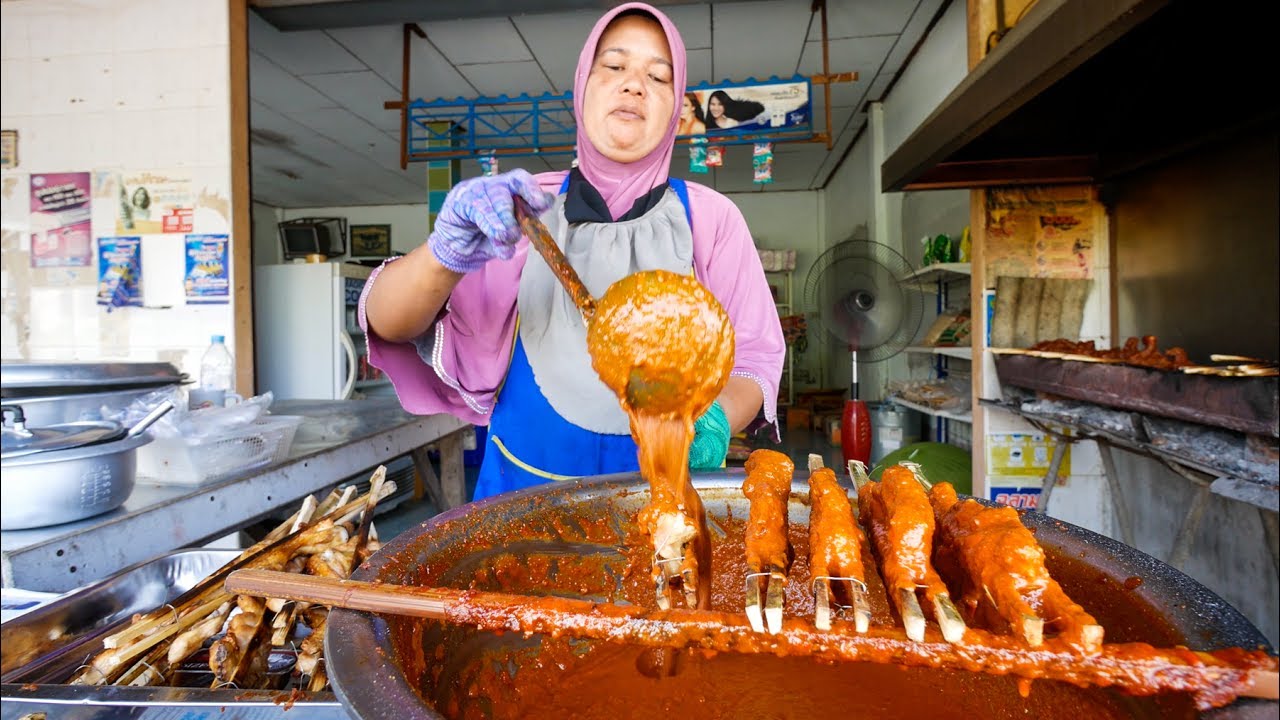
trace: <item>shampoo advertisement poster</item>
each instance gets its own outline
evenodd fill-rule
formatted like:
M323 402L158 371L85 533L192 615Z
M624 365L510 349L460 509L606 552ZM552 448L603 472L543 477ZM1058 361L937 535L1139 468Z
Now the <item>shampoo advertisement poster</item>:
M185 286L186 302L192 304L226 304L229 299L228 235L188 235L186 239Z
M735 86L733 85L702 87L687 90L681 101L681 113L676 134L683 136L750 134L754 132L803 131L811 129L812 121L809 80Z
M31 267L90 267L93 258L92 247L90 173L75 173L33 174L30 180L30 205Z

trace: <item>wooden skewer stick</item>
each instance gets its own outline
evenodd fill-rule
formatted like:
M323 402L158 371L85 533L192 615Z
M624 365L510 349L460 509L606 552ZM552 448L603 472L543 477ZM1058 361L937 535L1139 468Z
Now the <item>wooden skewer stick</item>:
M816 631L800 618L787 619L780 635L761 634L751 629L740 614L688 609L657 611L640 607L554 597L541 597L320 578L271 571L239 570L227 577L226 590L235 593L278 597L382 614L421 617L497 631L561 635L655 647L698 647L718 651L793 654L801 647L813 658L836 661L865 661L1008 674L1029 679L1065 679L1077 684L1116 685L1136 693L1193 692L1201 709L1226 704L1238 696L1280 698L1277 658L1260 651L1231 650L1220 654L1156 649L1141 643L1104 645L1097 654L1083 655L1067 643L1052 640L1036 651L1027 650L1020 641L970 629L967 644L950 646L934 635L923 642L912 641L896 628L879 627L866 634Z
M899 588L901 614L905 632L908 638L917 641L923 641L925 634L926 622L917 598L915 588Z
M752 574L745 579L745 613L753 629L757 632L765 632L764 622L760 592L760 583L761 579L758 575Z
M784 574L775 571L770 573L767 579L768 584L764 611L764 615L769 634L776 634L781 631L784 608L784 589L786 582L786 578Z
M950 643L960 643L963 639L966 629L966 625L959 611L946 593L940 593L933 598L934 614L945 640Z

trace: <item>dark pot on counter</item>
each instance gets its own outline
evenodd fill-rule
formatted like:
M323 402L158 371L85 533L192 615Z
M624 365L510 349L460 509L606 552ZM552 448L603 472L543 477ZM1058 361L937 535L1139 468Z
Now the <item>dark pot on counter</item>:
M632 650L623 646L543 645L542 637L488 633L432 622L335 609L329 616L325 653L329 677L352 717L364 720L505 716L502 704L515 702L536 718L545 698L568 698L604 718L648 717L656 707L688 717L808 717L837 709L816 703L815 693L839 684L838 703L857 703L878 717L912 717L926 711L933 717L1197 717L1189 697L1176 695L1138 698L1101 688L1080 689L1061 682L1037 681L1026 699L1019 696L1016 678L864 663L826 665L803 658L761 657L759 668L731 653L689 661L682 672L692 677L641 678L634 665L621 664L618 675L604 674L596 660ZM634 474L549 484L488 499L446 512L394 538L352 576L358 580L576 596L620 600L629 581L621 548L636 512L648 499L647 484ZM1196 649L1268 646L1260 632L1224 600L1173 567L1105 537L1043 515L1024 512L1023 517L1049 555L1049 567L1067 591L1106 627L1108 642L1142 641L1165 647L1182 643ZM741 491L743 471L725 471L694 476L715 535L748 517L748 504ZM519 698L493 690L481 680L487 673L509 674L518 681L523 673L550 686ZM1274 716L1274 703L1244 700L1199 716L1219 720ZM789 510L792 525L808 526L807 486L794 484ZM725 544L715 561L721 570L743 551ZM741 576L723 575L741 604ZM793 577L788 608L805 584ZM556 664L569 669L557 677Z

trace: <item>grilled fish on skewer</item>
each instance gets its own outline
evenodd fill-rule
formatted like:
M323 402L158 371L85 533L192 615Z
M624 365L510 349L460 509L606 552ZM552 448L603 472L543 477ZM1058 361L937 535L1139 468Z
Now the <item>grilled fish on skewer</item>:
M979 612L993 613L1007 623L1033 648L1043 643L1045 623L1055 625L1060 638L1090 653L1096 652L1102 645L1104 630L1091 615L1069 598L1045 567L1045 553L1020 520L1016 510L1008 507L989 507L972 500L960 500L950 484L940 482L928 494L936 517L938 542L935 556L945 573L951 567L962 580L965 589L962 600L972 622Z
M870 624L870 610L866 597L865 572L861 555L865 537L855 522L846 490L837 483L834 471L824 466L822 456L811 454L809 458L810 514L810 562L811 580L815 597L815 623L820 630L831 629L831 602L843 599L845 607L852 607L857 632L866 632Z
M924 641L926 622L917 595L921 590L947 642L957 643L963 638L965 625L949 596L948 590L931 563L935 525L933 510L920 479L918 468L914 463L902 463L884 469L879 483L870 481L864 465L857 461L849 461L849 472L858 490L859 519L866 529L879 560L881 574L890 600L898 611L908 638L918 641Z
M790 492L794 465L785 454L765 449L753 451L744 465L747 473L742 489L750 504L749 517L744 536L747 567L745 611L754 630L764 632L766 623L770 634L777 634L782 626L784 590L793 554L788 537L788 518L787 505ZM765 584L765 600L762 613L761 583Z

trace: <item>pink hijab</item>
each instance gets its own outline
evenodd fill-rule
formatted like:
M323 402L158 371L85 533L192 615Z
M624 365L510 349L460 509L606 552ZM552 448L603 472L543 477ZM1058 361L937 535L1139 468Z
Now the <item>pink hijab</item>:
M683 41L677 29L668 17L646 3L630 2L614 8L599 19L592 30L580 54L574 81L573 99L577 128L578 167L586 178L600 193L614 218L620 217L628 211L637 199L668 180L668 173L673 153L680 106L679 99L686 85L686 53ZM667 38L673 66L672 88L678 102L673 102L673 112L666 134L656 148L646 157L631 163L621 163L608 159L591 144L581 122L587 79L591 71L599 41L609 24L620 14L629 10L640 10L652 16L661 26Z

